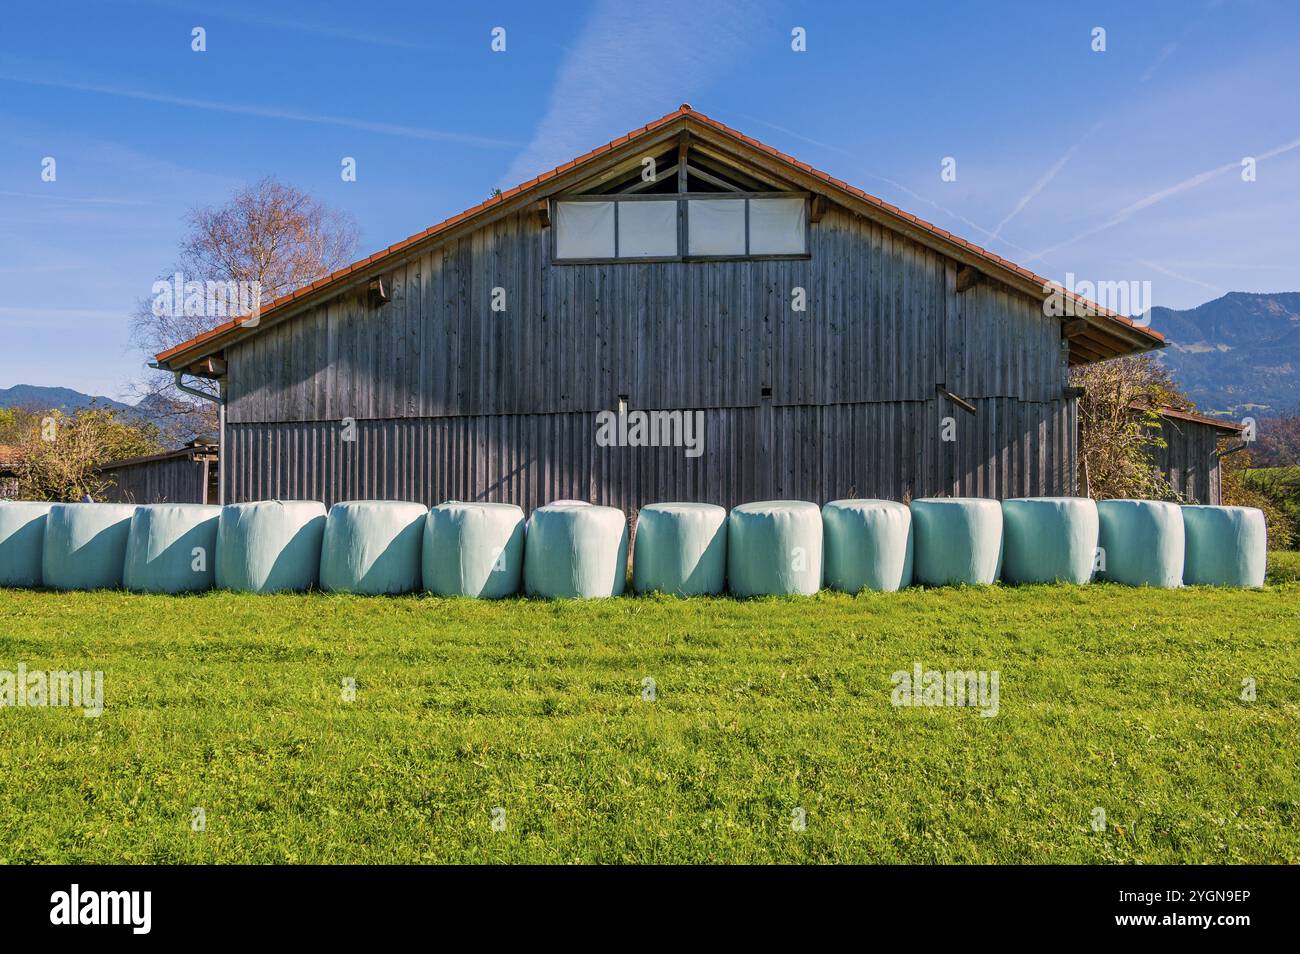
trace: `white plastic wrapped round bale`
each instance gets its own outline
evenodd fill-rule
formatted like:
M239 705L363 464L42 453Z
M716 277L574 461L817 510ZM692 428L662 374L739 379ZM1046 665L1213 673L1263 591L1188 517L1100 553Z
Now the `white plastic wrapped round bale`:
M1002 507L998 500L979 498L922 498L911 501L914 538L914 574L917 581L930 586L959 585L985 585L994 583L1000 575L1002 556Z
M816 504L803 501L766 501L742 504L733 509L728 518L728 585L731 593L744 597L764 595L813 595L820 589L822 581L823 531L821 510Z
M1263 512L1257 508L1195 505L1182 507L1185 535L1185 557L1183 580L1184 584L1255 588L1264 586L1267 558L1267 531Z
M337 503L330 508L322 544L320 568L320 585L323 590L368 595L400 594L414 591L421 586L421 549L428 510L423 504L408 502L364 500Z
M641 508L638 515L633 558L633 586L640 593L656 591L680 596L721 594L725 588L727 541L727 511L723 507L705 503L671 502L651 504Z
M857 593L864 590L891 592L910 585L913 573L913 546L910 509L897 501L865 499L831 501L823 507L825 582L829 588L848 593Z
M1082 584L1089 582L1092 576L1098 541L1098 520L1096 503L1088 498L1070 497L1003 499L1003 562L1002 577L1006 582L1018 584L1064 582Z
M525 588L528 595L549 598L601 598L621 595L625 585L628 539L626 518L621 510L602 506L547 505L533 511L528 521L524 565Z
M322 502L269 500L226 505L222 509L218 528L215 584L219 588L243 592L265 593L306 590L317 584L327 509Z
M53 504L47 514L42 555L42 578L45 586L65 590L90 590L122 587L126 545L135 505L104 503Z
M1176 588L1182 585L1185 550L1185 535L1182 508L1177 504L1159 501L1114 499L1098 502L1100 558L1099 578L1134 586Z
M0 587L28 588L40 586L42 582L42 554L46 517L52 505L44 502L0 501Z
M502 503L465 503L452 501L437 505L429 510L423 532L422 572L424 588L437 595L500 598L518 593L522 575L525 519L522 509L515 505Z
M212 589L215 580L216 546L221 507L214 505L188 504L154 504L139 506L132 517L126 550L123 582L126 589L141 592L174 594Z

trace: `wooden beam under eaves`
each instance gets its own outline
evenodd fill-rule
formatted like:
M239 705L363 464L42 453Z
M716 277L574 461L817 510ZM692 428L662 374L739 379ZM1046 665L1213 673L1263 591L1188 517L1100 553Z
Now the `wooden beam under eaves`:
M551 224L550 217L550 205L549 200L544 199L534 204L533 211L537 218L540 225L543 229L549 228Z
M678 138L676 170L677 174L677 194L687 193L688 157L690 138L689 133L683 129Z
M829 203L824 195L818 194L813 196L811 203L809 214L809 219L811 223L815 224L821 221L827 211Z
M959 268L956 277L956 293L963 293L976 285L983 277L982 273L978 270L971 266L967 265Z

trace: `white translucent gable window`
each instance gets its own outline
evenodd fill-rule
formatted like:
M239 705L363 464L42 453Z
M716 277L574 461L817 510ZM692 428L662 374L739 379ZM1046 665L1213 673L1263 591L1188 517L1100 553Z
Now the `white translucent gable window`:
M621 201L618 211L618 257L623 258L646 257L669 257L678 255L677 240L677 202L673 200L651 201Z
M749 199L749 254L757 255L803 254L806 250L806 204L803 198L784 198Z
M745 202L741 200L693 200L688 201L689 255L744 255L746 251L745 234Z
M587 202L561 201L555 204L555 220L553 224L555 231L556 255L557 259L580 259L613 258L615 254L615 203L595 201Z

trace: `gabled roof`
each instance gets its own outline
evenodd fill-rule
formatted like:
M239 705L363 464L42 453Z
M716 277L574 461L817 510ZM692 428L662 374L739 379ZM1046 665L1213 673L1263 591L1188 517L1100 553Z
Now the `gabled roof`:
M173 370L188 370L195 362L296 312L368 280L397 265L403 256L408 256L469 226L513 211L575 184L585 176L588 166L601 162L614 162L653 139L657 144L683 131L735 150L739 161L763 161L828 198L904 234L977 271L1040 298L1049 280L717 121L683 104L679 109L545 173L273 301L263 307L257 326L241 329L251 316L232 319L155 356L159 364ZM1083 316L1075 320L1073 333L1088 343L1079 350L1082 362L1163 347L1164 336L1068 291L1063 293L1078 303Z

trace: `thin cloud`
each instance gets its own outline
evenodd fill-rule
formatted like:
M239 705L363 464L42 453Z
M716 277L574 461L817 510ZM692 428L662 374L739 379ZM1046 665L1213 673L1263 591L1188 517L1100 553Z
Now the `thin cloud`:
M466 134L386 123L380 123L324 114L317 114L277 108L217 102L103 85L39 79L0 73L0 81L85 92L177 106L281 120L338 126L382 134L427 141L450 142L486 148L503 149L516 148L518 143Z
M725 73L730 64L760 41L766 17L763 9L734 0L709 4L680 0L644 5L602 0L570 47L548 98L548 107L533 137L507 170L501 186L513 186L589 150L592 146L627 132L629 116L642 120L663 115Z
M213 18L269 28L394 48L417 50L432 50L438 47L403 36L359 30L354 25L347 27L338 27L327 24L251 13L225 8L212 9L195 4L164 2L160 0L143 0L147 5L164 8L208 18Z
M902 183L864 168L858 167L859 174L887 184L914 199L971 228L991 240L996 240L1006 247L1018 253L1029 254L1029 250L1016 245L1000 237L976 222L911 189ZM812 145L856 159L857 157L853 152L837 146L814 139L789 129L755 117L743 117L747 119Z
M994 229L993 237L1000 237L1003 228L1043 191L1088 139L1094 134L1101 124L1099 123L1093 126L1075 143L1066 150L1058 159L1031 187L1017 202L1011 211Z
M52 192L48 193L26 193L0 190L0 197L23 198L28 199L53 201L74 204L108 205L117 206L146 206L155 204L147 201L101 197L84 197L68 196Z
M1157 263L1143 259L1136 259L1137 263L1161 274L1208 289L1220 294L1225 290L1220 287L1174 271Z
M1031 260L1037 259L1103 231L1123 223L1137 213L1169 198L1195 188L1230 171L1242 169L1240 160L1234 160L1192 176L1164 189L1152 193L1121 209L1105 221L1063 241L1034 254ZM1259 162L1300 148L1300 137L1253 157Z

